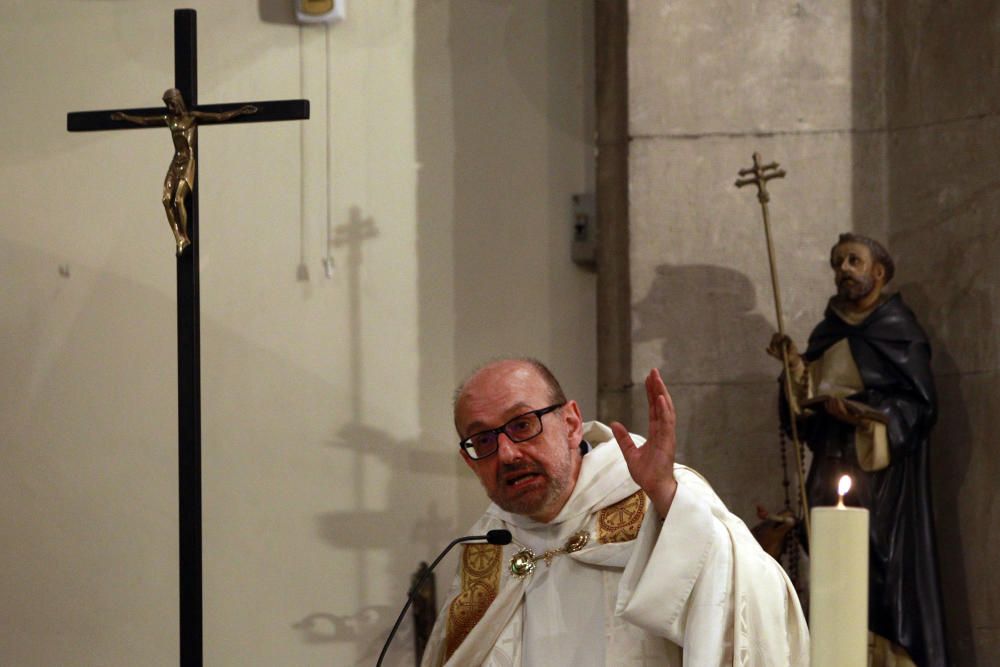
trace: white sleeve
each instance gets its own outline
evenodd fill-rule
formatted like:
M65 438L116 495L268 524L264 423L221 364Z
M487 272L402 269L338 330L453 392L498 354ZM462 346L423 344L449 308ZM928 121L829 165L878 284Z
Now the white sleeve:
M808 634L796 594L781 566L760 548L742 521L730 513L704 480L690 469L677 468L678 489L663 527L653 511L647 513L619 586L616 612L629 622L682 646L684 666L710 667L727 665L805 667L808 663Z
M653 634L664 637L683 648L684 665L712 666L732 664L733 646L733 553L728 532L723 524L717 520L697 489L684 482L684 476L679 474L677 491L666 520L661 523L655 512L647 512L630 559L624 571L619 587L616 612L629 622Z

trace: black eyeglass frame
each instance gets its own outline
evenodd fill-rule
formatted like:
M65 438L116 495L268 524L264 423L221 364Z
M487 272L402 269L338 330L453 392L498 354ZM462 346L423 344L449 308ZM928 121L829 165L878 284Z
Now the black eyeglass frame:
M459 441L459 446L462 451L473 460L478 461L488 458L496 453L499 448L499 436L504 433L512 442L517 443L525 442L534 438L541 434L544 429L542 417L565 406L567 402L563 402L523 413L513 417L499 427L477 432ZM512 423L529 415L535 415L538 419L539 428L537 432L525 438L516 438L507 431L508 426ZM475 451L472 439L487 434L492 434L496 436L496 446L490 453L480 456L470 453Z

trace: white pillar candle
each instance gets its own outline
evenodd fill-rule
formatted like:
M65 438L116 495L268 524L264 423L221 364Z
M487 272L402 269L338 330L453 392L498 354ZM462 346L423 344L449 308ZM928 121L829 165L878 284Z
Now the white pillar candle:
M850 478L846 476L841 479L839 492L840 500L836 507L814 507L811 512L810 574L810 602L811 667L866 667L868 663L868 602L869 512L865 509L844 506L843 498L850 486Z

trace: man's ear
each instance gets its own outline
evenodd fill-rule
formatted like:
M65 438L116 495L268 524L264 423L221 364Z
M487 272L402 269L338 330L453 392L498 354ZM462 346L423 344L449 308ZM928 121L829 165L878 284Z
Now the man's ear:
M577 447L583 438L583 422L579 406L575 400L569 400L562 409L563 420L567 428L567 436L572 448Z
M877 281L880 286L885 286L886 269L882 263L876 262L872 269L872 274L873 278Z

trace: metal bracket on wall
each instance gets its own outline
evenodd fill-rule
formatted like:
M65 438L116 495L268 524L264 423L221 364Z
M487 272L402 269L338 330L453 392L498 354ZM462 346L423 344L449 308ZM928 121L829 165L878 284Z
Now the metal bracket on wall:
M597 269L597 242L596 197L592 192L572 195L572 225L573 235L571 255L573 261L580 266L593 270Z

